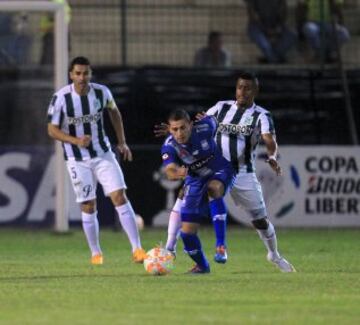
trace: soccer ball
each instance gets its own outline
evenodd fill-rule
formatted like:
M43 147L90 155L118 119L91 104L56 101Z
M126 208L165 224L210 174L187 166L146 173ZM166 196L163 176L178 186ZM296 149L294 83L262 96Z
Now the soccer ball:
M144 230L144 226L145 228L143 217L142 219L141 215L137 214L135 216L135 220L138 230L140 231Z
M147 256L144 262L144 267L146 271L150 274L155 275L165 275L171 272L174 267L174 257L171 252L162 247L156 247L147 252Z

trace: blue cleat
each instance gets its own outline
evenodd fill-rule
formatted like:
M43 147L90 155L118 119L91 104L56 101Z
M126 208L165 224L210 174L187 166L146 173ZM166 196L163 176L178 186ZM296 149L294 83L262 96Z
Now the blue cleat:
M214 260L216 263L225 264L227 260L227 252L225 246L219 246L216 248L216 252L214 256Z
M205 274L210 273L210 268L209 266L205 268L200 267L198 264L194 264L196 265L186 273L189 274Z

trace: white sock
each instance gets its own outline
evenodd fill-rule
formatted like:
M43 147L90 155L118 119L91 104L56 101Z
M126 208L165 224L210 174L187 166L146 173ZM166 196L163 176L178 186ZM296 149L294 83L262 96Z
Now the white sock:
M171 212L169 217L168 230L168 234L166 246L165 245L166 249L173 251L176 249L176 244L179 237L181 227L180 208L182 204L182 199L178 198Z
M102 254L102 253L99 242L99 225L97 217L97 211L93 212L95 213L90 214L83 212L81 213L82 217L82 224L85 235L90 249L93 256L98 254Z
M134 252L137 248L141 248L140 238L137 226L135 219L135 214L130 202L129 201L125 204L120 206L115 207L116 210L118 214L120 222L123 228L127 235L132 247L132 251Z
M274 257L280 257L279 253L277 249L277 241L275 229L272 223L270 221L267 229L256 229L260 237L268 251L269 254Z

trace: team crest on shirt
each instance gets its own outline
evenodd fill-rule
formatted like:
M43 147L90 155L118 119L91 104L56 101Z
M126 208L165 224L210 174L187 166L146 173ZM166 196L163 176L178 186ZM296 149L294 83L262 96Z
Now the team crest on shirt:
M253 116L247 116L244 121L244 124L247 125L252 125L254 118Z
M101 109L101 103L99 99L97 98L96 98L93 103L94 108L97 110Z
M169 157L170 156L166 153L165 152L162 156L163 161L164 160L167 160Z
M209 144L207 140L203 140L199 143L201 143L201 146L203 150L208 150L209 148Z

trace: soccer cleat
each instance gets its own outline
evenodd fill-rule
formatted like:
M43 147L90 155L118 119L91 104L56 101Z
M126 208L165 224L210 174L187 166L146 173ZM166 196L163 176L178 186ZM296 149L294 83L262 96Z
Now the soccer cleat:
M205 274L210 273L210 268L209 266L205 268L201 268L198 264L195 264L193 268L192 268L187 272L185 273L190 274Z
M290 263L284 258L280 256L273 256L272 254L268 254L267 256L267 260L277 266L281 271L282 272L287 273L296 272L296 270L291 263Z
M146 259L147 255L144 249L141 248L137 248L133 253L132 258L134 263L144 263L142 262Z
M103 263L103 256L102 254L98 254L91 257L91 264L94 265L102 265Z
M173 260L176 260L176 251L174 250L168 250L171 254L173 258Z
M225 246L220 246L216 247L216 252L214 256L214 261L217 263L225 264L227 260L227 252Z

